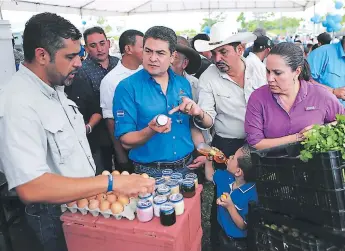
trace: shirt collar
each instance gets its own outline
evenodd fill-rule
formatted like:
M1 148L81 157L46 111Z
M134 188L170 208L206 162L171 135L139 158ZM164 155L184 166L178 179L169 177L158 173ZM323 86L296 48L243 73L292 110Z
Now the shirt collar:
M19 68L19 70L18 71L23 74L28 75L31 80L37 85L43 94L49 98L53 98L52 97L56 92L54 88L53 88L48 84L41 80L38 76L25 66L22 64Z
M296 104L300 102L306 98L308 93L308 82L307 82L304 80L300 80L300 88L296 98L295 103ZM278 103L280 102L279 95L280 94L273 94L273 95L278 102Z
M109 59L109 64L107 69L105 70L112 69L116 66L116 62L117 62L115 57L109 55L108 57ZM84 60L87 61L85 60L92 62L94 65L99 66L103 68L103 66L93 58L89 56Z
M246 183L242 185L238 188L243 194L249 191L255 187L255 183ZM233 190L232 188L235 183L236 182L234 182L230 184L230 191L234 191Z
M176 76L176 75L171 68L170 66L168 69L169 79L169 81L174 79ZM153 79L149 72L145 69L143 69L143 77L147 80Z
M345 53L344 48L342 44L342 41L341 41L337 43L337 49L339 57L345 57Z
M221 72L217 67L217 70L220 76L221 77L225 79L229 80L234 83L237 84L234 80L232 80L230 76L225 72ZM246 73L247 67L246 62L244 57L241 57L241 59L243 62L245 66L245 79L247 78L246 75L247 75Z

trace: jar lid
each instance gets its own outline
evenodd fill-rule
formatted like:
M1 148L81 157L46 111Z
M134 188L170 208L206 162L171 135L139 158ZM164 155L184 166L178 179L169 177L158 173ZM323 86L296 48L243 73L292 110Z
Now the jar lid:
M169 187L165 185L161 185L157 190L158 195L159 194L163 194L170 193L170 188Z
M164 184L165 183L165 179L163 177L160 177L155 179L156 180L155 183L157 185Z
M188 179L189 178L196 179L197 177L198 176L194 173L189 173L187 174L186 174L185 178Z
M165 169L163 170L162 171L162 175L170 175L174 172L173 171L172 169Z
M182 184L184 184L182 185L190 188L195 185L194 180L189 178L190 179L184 179Z
M170 180L166 182L166 185L171 188L171 187L175 187L179 185L178 181L176 180Z
M183 175L180 173L175 172L175 174L174 172L171 176L171 179L177 179L175 180L183 179Z
M161 114L157 116L156 121L158 125L163 126L167 124L169 119L166 115L162 114Z
M139 196L139 199L144 199L144 200L149 198L153 195L151 193L147 193L145 194L139 194L138 198Z
M183 200L183 195L179 193L180 194L174 194L170 195L169 200L174 203L175 203L179 202Z
M159 195L155 197L154 200L154 204L159 205L163 204L163 203L167 202L167 200L166 196L163 196Z
M152 203L148 200L139 200L137 204L137 208L141 209L145 209L151 207L152 205Z
M165 204L161 205L160 210L160 212L168 214L173 213L174 213L175 209L174 210L174 205L172 203L166 202L168 203L163 203Z

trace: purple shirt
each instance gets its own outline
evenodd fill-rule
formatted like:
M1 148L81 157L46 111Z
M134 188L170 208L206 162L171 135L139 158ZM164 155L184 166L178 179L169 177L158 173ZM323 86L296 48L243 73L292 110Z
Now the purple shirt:
M282 107L278 95L272 94L268 85L263 86L256 90L252 93L248 102L245 120L245 131L247 135L247 140L250 145L255 145L265 138L277 138L294 134L299 132L307 126L315 124L323 124L334 121L336 114L345 114L344 108L335 96L321 86L310 83L311 82L301 81L301 86L294 103L288 114Z

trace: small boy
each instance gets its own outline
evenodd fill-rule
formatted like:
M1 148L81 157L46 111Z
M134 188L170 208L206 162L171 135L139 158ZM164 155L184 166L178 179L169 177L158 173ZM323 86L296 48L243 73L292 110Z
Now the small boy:
M214 171L211 159L206 162L205 169L205 175L207 180L212 181L217 185L217 218L222 230L220 235L221 251L243 250L247 250L247 245L246 238L247 234L246 227L246 217L248 213L249 201L258 201L255 183L247 182L245 181L253 180L253 170L251 170L251 159L249 145L245 145L236 151L235 155L229 157L228 161L226 162L227 170L218 170Z

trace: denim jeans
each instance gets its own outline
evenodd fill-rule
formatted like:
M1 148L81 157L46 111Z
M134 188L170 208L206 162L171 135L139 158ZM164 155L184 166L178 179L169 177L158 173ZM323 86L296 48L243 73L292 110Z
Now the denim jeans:
M36 235L42 246L44 251L67 251L67 248L62 227L62 222L60 221L61 211L60 205L36 204L31 204L26 206L25 210L25 214L29 225Z
M146 166L144 164L140 164L133 162L135 173L140 174L145 173L149 175L151 177L161 177L162 175L162 170L164 170L164 168L157 168ZM190 157L190 158L187 162L184 167L180 168L168 168L171 169L175 172L181 173L184 176L189 173L193 173L193 170L189 169L187 166L192 163L193 159L193 157ZM163 162L166 163L171 163L169 162Z

